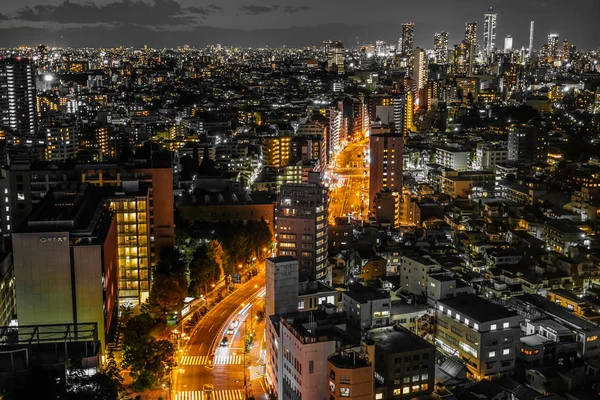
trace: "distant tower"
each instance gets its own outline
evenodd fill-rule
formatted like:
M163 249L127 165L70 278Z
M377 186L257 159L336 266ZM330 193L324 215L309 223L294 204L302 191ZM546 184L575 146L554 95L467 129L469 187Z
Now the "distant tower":
M554 33L548 35L548 57L553 61L554 61L558 58L559 54L559 35Z
M426 85L428 77L428 70L426 54L423 48L416 48L414 53L413 74L413 80L415 95L415 103L417 106L421 105L421 91Z
M434 38L434 42L435 60L437 64L447 64L448 60L448 32L440 32L439 33L435 33Z
M409 58L409 64L412 59L414 50L414 23L402 23L402 44L401 49L402 55Z
M484 51L488 56L495 50L496 44L497 15L491 6L488 11L484 16Z
M327 67L328 71L336 71L342 75L345 71L344 62L345 64L345 52L344 47L342 42L338 41L332 42L328 40L325 44L325 51L327 59Z
M465 36L464 40L469 42L474 46L476 46L477 38L477 23L475 22L470 22L465 24Z
M37 135L37 106L35 76L35 68L28 59L17 59L9 58L0 61L0 126L11 129L16 136L33 135Z
M531 21L530 24L530 31L529 42L528 55L530 58L533 52L534 33L534 21Z
M562 62L567 62L570 58L570 48L569 41L565 39L563 42L561 58Z
M505 37L504 42L504 51L507 53L511 52L513 49L513 39L511 35L509 35Z

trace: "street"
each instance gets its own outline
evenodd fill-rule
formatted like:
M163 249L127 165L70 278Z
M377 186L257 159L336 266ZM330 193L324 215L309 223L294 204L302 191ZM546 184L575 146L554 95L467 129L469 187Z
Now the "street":
M259 274L215 306L196 326L193 330L190 338L183 350L175 380L175 400L238 400L245 399L244 386L244 359L243 355L244 339L245 319L258 310L264 300L264 292L265 278L263 274ZM253 351L246 355L246 368L258 361L262 339L262 328L257 325L255 329L260 335L260 341L256 339L258 352ZM264 392L260 383L260 378L255 381L248 381L249 391L258 399L260 394ZM231 323L236 319L240 319L233 335L228 335L229 341L226 347L221 347L221 341L225 335Z
M357 219L364 219L368 217L369 213L369 201L368 197L369 189L369 162L364 158L368 148L369 138L348 144L340 153L336 158L332 173L332 184L330 194L330 198L329 215L330 223L334 223L335 218L345 216L351 214Z

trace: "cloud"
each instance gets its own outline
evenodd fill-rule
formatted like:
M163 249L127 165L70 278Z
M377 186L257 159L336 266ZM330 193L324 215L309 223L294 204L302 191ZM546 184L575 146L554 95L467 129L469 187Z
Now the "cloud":
M276 5L270 6L248 5L244 6L243 5L240 9L244 14L249 15L253 15L253 16L270 13L275 11L279 9L279 6Z
M311 8L310 6L285 6L284 8L283 6L283 11L287 13L292 14L304 11L308 11L312 9Z
M174 0L155 0L151 2L142 0L129 0L115 1L105 4L85 3L81 4L72 2L69 0L65 0L57 5L39 5L21 8L11 15L10 19L32 22L51 22L64 24L68 23L91 24L103 23L118 24L129 24L145 26L170 25L190 25L211 14L224 11L221 7L212 4L205 7L183 7Z

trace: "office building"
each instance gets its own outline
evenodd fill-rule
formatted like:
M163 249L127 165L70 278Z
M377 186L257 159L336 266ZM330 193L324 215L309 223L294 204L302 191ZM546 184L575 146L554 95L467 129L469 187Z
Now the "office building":
M464 41L459 44L455 44L452 56L452 69L453 73L461 75L471 75L473 67L474 53L474 46L470 43L472 42Z
M13 234L13 248L15 272L17 308L19 325L97 323L99 341L105 346L117 323L118 297L117 231L114 218L98 189L82 183L76 190L62 191L52 191L48 193L17 232Z
M469 169L470 165L471 154L470 151L464 150L459 148L441 147L437 147L435 154L435 163L439 164L447 168L453 169L457 171L465 171Z
M8 326L16 315L16 294L14 269L12 253L8 253L0 250L0 326Z
M401 51L402 55L408 58L410 63L413 56L414 44L414 23L402 23L402 32Z
M515 312L472 294L437 301L436 309L437 331L435 341L437 346L446 354L457 357L465 361L468 371L468 378L478 380L494 378L513 371L515 367L517 345L520 337L520 316Z
M371 135L370 140L370 165L369 188L369 202L372 202L375 197L381 190L385 188L401 190L403 183L403 160L404 138L400 133L385 133L387 134Z
M504 42L504 52L507 53L512 52L513 50L513 40L512 36L509 35L505 37Z
M554 33L548 35L548 43L547 41L548 49L548 57L551 62L556 61L559 57L559 35Z
M300 275L319 280L329 281L330 277L327 270L327 240L328 220L327 214L328 200L328 191L321 183L317 173L312 173L309 177L309 184L282 184L278 198L276 227L278 246L278 255L296 257L299 261L299 267Z
M391 301L388 294L376 291L347 291L342 293L342 309L346 317L356 326L363 330L368 330L374 328L388 326L390 325L391 311ZM383 274L385 277L385 265L382 264L383 270Z
M328 40L325 44L325 51L327 59L327 70L331 72L336 72L342 75L345 71L345 50L342 42L338 41L333 42Z
M483 41L484 51L487 56L491 55L496 49L496 39L497 19L497 15L491 6L488 11L484 16L484 32Z
M266 286L265 309L267 317L277 314L283 314L298 311L298 294L299 264L296 258L289 256L280 256L266 259Z
M37 135L37 106L35 76L35 68L28 59L21 59L9 58L0 61L0 126L10 129L12 134L20 137Z
M374 346L374 354L373 358L375 365L375 399L381 398L390 399L403 399L420 398L429 394L434 391L435 367L435 346L406 329L401 327L372 329L367 335L367 346Z
M547 159L548 145L547 133L541 129L532 125L522 125L510 129L508 139L508 161L516 163L522 167L530 167L536 163L545 163Z
M528 52L528 56L531 57L533 52L534 38L534 32L535 22L531 20L530 25L529 43Z
M438 32L440 33L435 33L434 38L434 42L435 62L438 64L448 64L448 32Z
M476 48L477 44L477 23L475 22L470 22L465 24L465 33L464 40L468 42Z
M414 88L415 98L414 102L417 107L421 106L422 100L425 96L424 97L423 90L427 84L428 76L428 70L427 59L426 54L424 49L420 48L416 48L414 51L413 72L412 71Z

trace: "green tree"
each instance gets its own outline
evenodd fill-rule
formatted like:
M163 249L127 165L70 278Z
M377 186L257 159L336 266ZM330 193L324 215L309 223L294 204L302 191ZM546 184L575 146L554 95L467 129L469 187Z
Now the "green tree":
M217 240L211 240L208 245L208 253L210 258L214 260L216 265L219 269L220 277L224 277L225 275L224 267L225 259L225 251L224 251L221 243Z
M187 293L187 280L185 276L170 276L162 274L157 274L154 279L153 285L150 292L149 301L151 308L163 316L168 313L179 311L182 306Z
M197 296L202 293L207 293L209 285L218 281L220 277L215 268L216 262L210 257L206 246L202 246L194 253L194 257L189 266L190 274L190 293L195 296Z
M157 320L145 313L130 319L125 326L123 332L123 366L130 369L130 373L134 381L133 386L136 391L141 391L160 387L161 384L165 382L171 369L175 366L174 359L175 350L172 343L167 340L156 340L151 334L158 324Z

